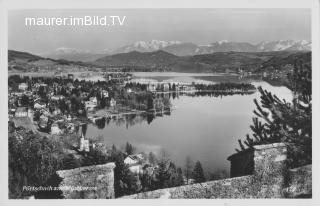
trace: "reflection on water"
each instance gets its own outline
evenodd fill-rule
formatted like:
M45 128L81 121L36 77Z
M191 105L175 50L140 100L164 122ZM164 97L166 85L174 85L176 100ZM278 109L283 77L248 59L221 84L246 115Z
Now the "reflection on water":
M156 153L161 149L165 149L170 155L171 159L175 161L179 166L183 166L186 156L190 156L194 161L200 160L205 170L213 172L217 169L224 169L229 171L229 163L226 158L233 153L238 146L237 140L245 137L246 134L251 132L249 127L252 121L254 106L253 98L259 99L260 93L256 92L246 95L228 95L230 96L205 93L181 94L171 93L161 94L161 98L165 98L169 99L172 106L171 112L156 113L142 113L141 115L133 114L123 116L116 118L110 118L98 120L97 125L88 125L87 133L87 137L96 137L103 134L106 145L110 145L114 144L119 146L123 145L128 141L141 151L147 152L152 151ZM292 96L290 90L285 87L275 87L263 81L259 81L251 80L252 84L259 86L272 92L282 99L291 100Z

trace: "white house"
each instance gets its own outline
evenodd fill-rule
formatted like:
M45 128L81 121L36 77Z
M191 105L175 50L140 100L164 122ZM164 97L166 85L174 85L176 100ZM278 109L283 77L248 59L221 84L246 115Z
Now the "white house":
M124 160L124 163L128 165L131 172L135 173L136 174L141 174L143 172L143 168L142 164L143 162L143 158L141 154L137 154L135 155L131 155L127 156Z
M113 98L111 98L110 103L110 107L112 107L116 106L116 100Z
M51 126L51 134L62 134L62 131L59 127L57 123L53 123Z
M75 124L70 122L67 124L67 129L69 133L73 133L75 130Z
M104 90L103 91L102 89L101 94L103 97L108 97L109 95L108 96L108 91Z
M15 117L28 117L28 109L25 107L18 107L15 112Z
M96 105L97 105L97 98L95 97L90 97L89 101Z
M169 91L170 87L169 84L164 84L163 87L164 91Z
M97 104L93 102L89 101L87 101L86 100L85 105L86 110L93 111L97 106Z
M56 101L58 101L64 99L64 96L62 95L54 95L56 96L52 96L51 99L51 100Z
M28 86L26 83L20 83L18 86L19 89L21 90L25 90L29 87Z
M147 88L147 90L151 92L155 92L156 90L156 85L152 84L149 84Z
M89 144L89 140L85 140L83 136L80 140L80 149L78 150L83 151L89 152L90 151Z
M137 165L133 165L129 166L129 169L132 173L137 174L142 174L143 172L143 168L141 164L135 164Z
M137 154L133 155L129 155L124 159L124 163L130 165L135 164L139 164L143 162L144 160L142 154Z
M42 109L46 108L46 104L45 103L37 102L34 104L34 109Z

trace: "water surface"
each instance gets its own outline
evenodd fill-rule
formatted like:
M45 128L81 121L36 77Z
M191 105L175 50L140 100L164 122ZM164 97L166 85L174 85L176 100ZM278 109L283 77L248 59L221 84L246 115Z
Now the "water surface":
M259 99L260 95L258 91L250 95L238 95L217 97L201 96L203 97L180 96L170 100L174 108L170 116L156 117L149 125L147 121L135 121L135 124L122 124L117 121L111 121L102 130L93 125L88 125L87 136L94 137L102 135L105 142L108 146L114 144L119 147L128 141L141 151L147 152L151 151L156 153L164 148L170 155L171 159L175 161L179 166L183 166L186 156L190 156L194 161L200 160L206 172L212 172L218 169L224 169L229 171L230 164L226 158L235 152L235 148L239 148L237 139L244 139L246 134L252 134L249 127L252 122L253 112L255 108L253 100L255 98ZM158 76L151 76L144 75L142 79L147 79L158 82L175 81L179 78L187 79L191 82L198 80L214 83L219 82L219 76L180 76L162 75L168 79L157 79ZM285 87L275 87L265 82L256 80L242 80L236 77L240 83L242 81L251 82L255 85L271 91L282 99L290 100L292 97L290 90Z

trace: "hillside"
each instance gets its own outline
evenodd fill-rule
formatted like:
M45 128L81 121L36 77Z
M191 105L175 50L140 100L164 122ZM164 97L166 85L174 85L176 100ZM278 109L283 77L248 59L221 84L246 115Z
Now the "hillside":
M161 51L163 50L159 50L155 52L139 52L135 51L127 53L117 54L100 58L93 62L95 64L101 66L140 66L145 67L164 66L168 66L174 64L178 61L179 57L176 56L167 52Z
M39 56L24 52L8 50L9 70L14 71L21 71L25 72L32 71L40 71L45 70L56 71L57 68L62 68L67 71L71 69L79 69L82 67L92 69L99 67L104 68L116 67L117 68L125 68L129 71L163 71L186 72L215 72L236 71L240 68L244 71L253 71L251 72L267 70L271 68L279 68L288 64L293 64L296 59L301 59L307 62L311 62L311 52L301 51L251 52L217 52L215 53L180 57L164 51L160 50L153 52L141 52L133 51L133 52L117 54L103 57L91 62L76 62L65 60L56 60L48 58L44 58Z
M28 72L33 69L36 68L40 68L40 69L53 67L61 65L62 66L91 66L89 63L77 61L78 62L61 59L56 60L54 59L41 57L41 56L34 55L26 52L17 51L13 50L8 50L8 60L9 70Z
M22 52L13 50L8 50L8 61L10 62L15 61L19 61L24 62L22 61L29 62L36 61L45 59L45 58L31 54L26 52Z
M301 58L307 61L310 61L311 52L293 51L262 52L219 52L208 54L179 57L160 50L156 52L132 52L113 55L104 57L97 60L92 63L98 66L113 66L124 67L129 66L139 70L139 68L144 68L144 71L156 71L160 69L166 68L166 71L183 72L223 72L227 69L234 71L240 68L246 71L252 71L272 65L278 65L293 64L296 58Z

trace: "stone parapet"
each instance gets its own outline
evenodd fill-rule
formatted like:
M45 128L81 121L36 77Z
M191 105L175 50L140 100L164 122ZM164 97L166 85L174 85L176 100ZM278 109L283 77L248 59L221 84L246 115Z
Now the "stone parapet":
M108 164L89 166L83 167L67 170L61 170L56 172L57 174L62 180L59 185L61 189L64 198L69 199L107 199L114 198L114 171L115 163L106 163Z

